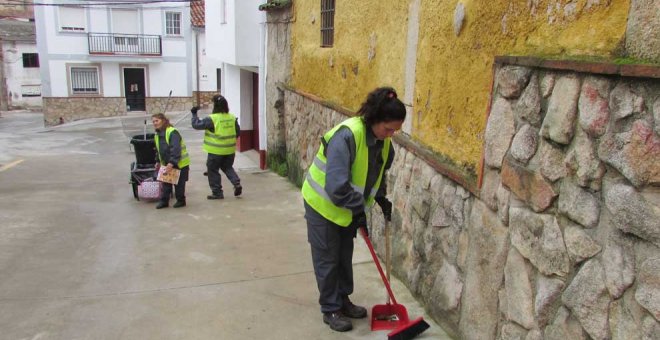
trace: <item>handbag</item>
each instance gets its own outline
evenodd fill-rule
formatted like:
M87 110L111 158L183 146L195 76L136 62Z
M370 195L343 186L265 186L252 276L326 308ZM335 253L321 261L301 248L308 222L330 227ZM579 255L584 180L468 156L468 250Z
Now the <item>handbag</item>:
M155 181L149 179L142 182L138 187L138 198L146 200L156 200L160 199L162 192L162 186L161 182Z

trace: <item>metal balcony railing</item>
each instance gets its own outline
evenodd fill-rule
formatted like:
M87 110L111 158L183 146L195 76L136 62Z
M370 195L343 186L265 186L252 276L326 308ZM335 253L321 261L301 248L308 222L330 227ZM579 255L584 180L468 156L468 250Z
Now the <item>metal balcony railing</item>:
M88 39L89 53L97 55L129 55L152 56L162 56L162 47L161 36L157 35L118 34L106 33L88 33Z

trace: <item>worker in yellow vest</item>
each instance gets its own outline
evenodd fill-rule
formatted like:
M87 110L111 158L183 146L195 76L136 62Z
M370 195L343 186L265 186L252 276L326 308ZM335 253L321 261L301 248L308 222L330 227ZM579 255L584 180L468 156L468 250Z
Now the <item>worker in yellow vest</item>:
M168 171L172 169L180 169L180 174L178 182L174 187L176 202L172 207L177 208L186 206L185 186L189 175L189 168L190 160L184 140L176 128L172 126L168 118L164 114L161 113L152 115L152 123L155 129L155 142L160 162L159 166L164 166ZM173 188L172 184L162 182L163 190L159 202L155 209L160 209L168 207Z
M222 170L233 185L234 189L234 196L240 196L242 192L242 188L239 177L233 168L235 156L237 139L240 133L240 128L236 116L229 112L227 100L222 95L215 95L213 98L214 107L212 113L207 117L200 120L197 114L198 107L191 108L192 118L191 124L193 128L199 130L205 130L203 149L208 153L207 160L207 170L208 182L212 193L206 197L210 200L223 199L224 197L219 170Z
M349 318L365 318L368 311L363 307L354 305L349 298L354 289L352 268L353 242L359 227L368 232L365 210L370 208L376 201L380 206L387 220L391 220L392 204L386 197L385 171L390 168L394 155L391 138L402 126L406 116L405 108L393 88L383 87L375 90L370 93L358 112L358 116L347 119L330 130L322 137L320 148L309 169L302 187L309 242L311 246L312 259L318 288L320 294L319 301L324 322L333 330L342 332L352 329L352 323Z

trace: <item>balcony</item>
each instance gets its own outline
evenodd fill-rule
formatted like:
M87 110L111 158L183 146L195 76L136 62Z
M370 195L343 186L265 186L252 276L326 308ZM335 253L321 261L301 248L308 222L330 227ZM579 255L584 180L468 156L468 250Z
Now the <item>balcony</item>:
M120 55L124 56L128 55L143 56L162 56L162 47L161 36L157 35L118 34L106 33L88 33L88 38L89 54L96 55Z

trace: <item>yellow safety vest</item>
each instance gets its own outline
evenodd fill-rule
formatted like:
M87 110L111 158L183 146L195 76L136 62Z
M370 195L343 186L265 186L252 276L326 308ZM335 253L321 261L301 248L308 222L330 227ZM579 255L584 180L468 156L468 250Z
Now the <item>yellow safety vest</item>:
M303 198L312 208L325 218L338 225L346 227L352 222L352 214L351 210L334 204L325 190L326 178L326 165L325 146L340 127L345 126L351 130L355 139L356 153L354 161L351 167L351 185L355 191L364 194L369 165L368 154L368 147L366 141L366 126L361 116L348 119L336 126L325 134L318 152L309 169L302 187ZM389 155L391 144L391 139L386 137L382 151L383 162L376 182L370 192L365 199L365 208L373 205L375 196L379 188L380 184Z
M185 143L182 136L181 138L181 158L176 166L180 169L190 164L190 160ZM170 145L170 136L173 131L178 131L174 127L170 126L166 129L165 135L167 145ZM155 133L155 142L160 162L163 165L167 165L161 157L159 147L159 135Z
M203 145L203 149L208 153L218 155L230 155L235 153L236 149L236 141L237 139L235 125L236 117L230 113L212 113L210 116L214 124L214 133L207 130L205 132Z

